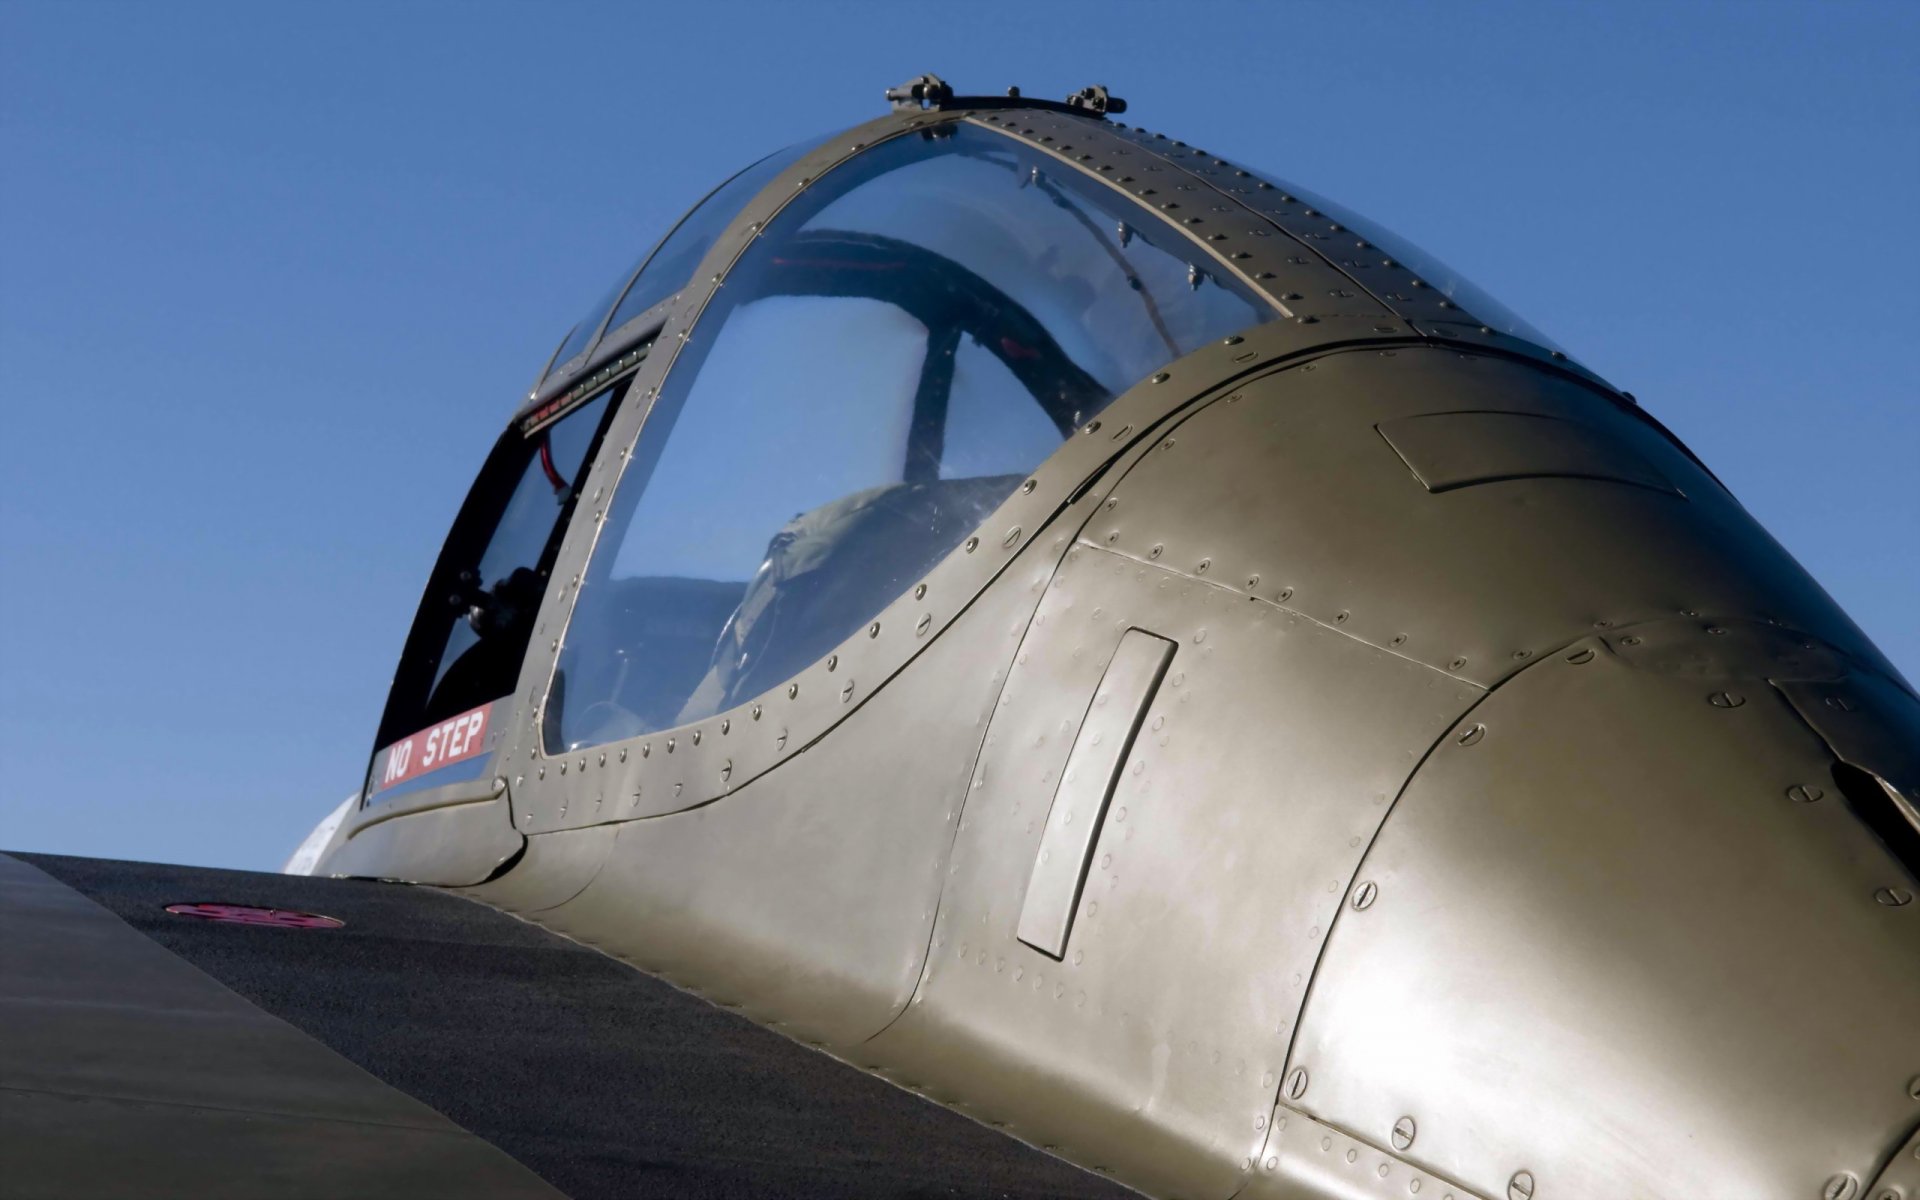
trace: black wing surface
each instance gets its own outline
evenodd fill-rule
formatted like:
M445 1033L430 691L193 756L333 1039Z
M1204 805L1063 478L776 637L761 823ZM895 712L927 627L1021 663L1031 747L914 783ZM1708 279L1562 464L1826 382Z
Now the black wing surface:
M620 1196L1121 1197L1132 1193L727 1012L592 950L455 895L421 887L42 855L0 855L0 1189L14 1199L103 1197L599 1198ZM325 929L248 924L169 913L178 904L217 904L325 915L344 923Z

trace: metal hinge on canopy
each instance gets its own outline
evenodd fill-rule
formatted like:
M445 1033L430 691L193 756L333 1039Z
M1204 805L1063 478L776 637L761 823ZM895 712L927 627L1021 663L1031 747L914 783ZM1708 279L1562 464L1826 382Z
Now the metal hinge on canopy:
M950 84L929 72L885 91L884 96L896 110L987 109L1026 108L1040 109L1099 119L1127 111L1127 103L1102 85L1087 86L1072 94L1063 102L1024 97L1018 87L1010 87L1003 96L957 96Z

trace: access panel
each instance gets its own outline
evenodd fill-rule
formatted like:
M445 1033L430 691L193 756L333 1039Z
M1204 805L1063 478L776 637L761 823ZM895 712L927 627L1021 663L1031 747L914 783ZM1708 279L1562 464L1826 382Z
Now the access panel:
M1027 888L1017 934L1020 941L1058 960L1063 957L1094 844L1123 765L1149 705L1173 657L1176 645L1168 640L1135 628L1124 634L1086 712L1055 796Z

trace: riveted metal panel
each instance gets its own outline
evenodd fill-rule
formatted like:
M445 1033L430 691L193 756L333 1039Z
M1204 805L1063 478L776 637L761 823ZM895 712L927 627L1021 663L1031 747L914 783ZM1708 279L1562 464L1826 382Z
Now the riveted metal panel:
M1893 788L1907 811L1920 804L1920 702L1884 678L1865 672L1855 672L1842 681L1797 681L1776 675L1775 682L1804 720L1820 734L1839 759L1876 775Z
M1492 1200L1492 1194L1479 1192L1409 1163L1402 1154L1328 1124L1283 1103L1275 1106L1269 1135L1245 1187L1234 1200L1472 1200ZM1404 1117L1379 1141L1407 1143L1400 1150L1409 1149L1417 1140L1419 1123Z
M1495 412L1453 412L1428 414L1382 422L1376 428L1430 493L1510 479L1556 477L1615 481L1679 494L1668 479L1628 446L1579 423L1541 415Z
M852 705L848 718L796 757L721 800L691 810L621 823L605 864L578 897L528 917L803 1039L845 1049L878 1031L904 1007L920 974L958 818L980 742L1022 633L1067 544L1064 532L1036 543L926 652L889 685L887 702Z
M1116 125L1116 132L1230 197L1327 262L1346 282L1346 287L1369 296L1427 337L1466 344L1473 348L1491 348L1541 362L1604 387L1604 381L1560 351L1493 328L1442 291L1335 218L1238 165L1162 134Z
M509 803L502 782L490 776L473 782L434 789L407 797L411 807L398 813L369 810L347 838L331 848L315 872L335 876L359 876L449 886L481 883L522 850L524 839L513 827Z
M736 790L824 735L928 647L1021 550L1042 536L1084 486L1175 412L1274 362L1337 345L1391 341L1366 317L1340 317L1309 325L1272 322L1203 346L1130 388L1059 448L961 545L851 637L795 677L744 704L696 723L563 755L548 755L540 745L538 718L565 623L617 474L638 435L636 408L622 411L588 480L588 490L569 530L520 680L519 715L497 769L511 777L516 825L530 834L686 810ZM643 388L660 354L643 361L632 388ZM753 217L765 198L746 209Z
M1421 754L1479 694L1473 687L1212 583L1079 544L1068 556L1028 632L989 730L964 810L924 979L907 1013L854 1059L1086 1166L1108 1170L1132 1186L1175 1195L1230 1194L1264 1138L1294 1021L1320 946L1367 841ZM1017 939L1022 893L1086 702L1126 631L1138 628L1178 641L1180 648L1149 708L1098 837L1065 961L1055 961Z
M1638 669L1704 681L1763 678L1779 681L1834 681L1848 674L1848 660L1834 648L1777 623L1724 617L1694 611L1608 631L1604 638L1607 650Z
M1013 137L1124 193L1193 236L1214 270L1228 273L1269 296L1285 318L1307 326L1334 318L1363 319L1374 334L1408 336L1417 332L1314 251L1160 153L1153 144L1127 135L1123 127L1050 112L1015 111L978 115L974 123Z
M1359 870L1376 888L1370 905L1342 912L1316 974L1290 1064L1312 1080L1295 1104L1322 1120L1382 1142L1403 1115L1419 1123L1410 1160L1494 1196L1523 1171L1541 1196L1731 1197L1803 1200L1841 1171L1867 1179L1915 1119L1906 1083L1920 1065L1920 1025L1898 997L1920 996L1920 908L1877 904L1888 855L1841 804L1817 798L1831 762L1826 748L1767 682L1768 664L1743 678L1713 680L1638 664L1591 637L1527 669L1477 707L1420 768Z
M1191 571L1207 561L1210 579L1296 610L1347 634L1486 687L1590 631L1695 611L1776 624L1810 634L1879 669L1885 661L1836 605L1721 488L1664 436L1581 384L1513 360L1420 347L1348 351L1244 382L1174 427L1121 483L1089 532L1119 554ZM1602 442L1652 465L1686 495L1566 478L1527 478L1430 494L1375 429L1383 422L1472 409L1580 422Z
M1166 135L1115 123L1090 123L1053 113L1016 112L975 117L1117 182L1121 180L1146 202L1173 206L1215 250L1280 304L1288 317L1309 322L1334 312L1382 315L1424 337L1531 359L1612 391L1604 381L1560 351L1493 328L1403 264L1326 214L1245 169Z
M1027 885L1016 934L1021 941L1055 959L1062 958L1087 871L1095 837L1149 704L1174 654L1174 643L1137 629L1124 633L1095 691L1070 752L1045 821L1045 830Z

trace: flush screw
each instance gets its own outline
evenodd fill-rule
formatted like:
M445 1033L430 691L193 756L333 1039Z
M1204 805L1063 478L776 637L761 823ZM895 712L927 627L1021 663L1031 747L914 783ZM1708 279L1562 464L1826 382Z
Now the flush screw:
M1532 1200L1535 1190L1535 1181L1530 1171L1521 1170L1510 1179L1507 1190L1508 1200Z
M1822 1200L1852 1200L1858 1193L1859 1185L1857 1177L1849 1172L1842 1172L1831 1177L1825 1184L1822 1194Z
M1817 802L1824 797L1824 791L1816 786L1796 784L1787 789L1787 795L1789 799L1797 803L1806 804Z
M1395 1124L1392 1131L1392 1144L1397 1150L1404 1151L1410 1148L1416 1136L1416 1127L1414 1119L1410 1116L1402 1116Z
M1911 903L1914 895L1903 887L1884 887L1876 891L1875 898L1880 904L1890 907L1900 907Z
M1304 1067L1298 1067L1287 1078L1287 1093L1290 1099L1299 1100L1304 1096L1308 1086L1308 1073Z
M1365 910L1373 903L1377 895L1377 887L1372 881L1362 882L1355 891L1352 901L1353 908L1357 910Z
M1713 693L1708 697L1709 703L1716 707L1724 709L1732 709L1742 706L1745 702L1744 697L1736 693L1722 691Z

